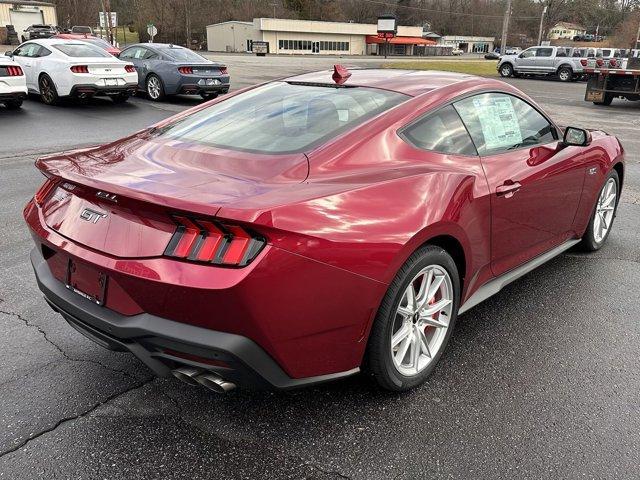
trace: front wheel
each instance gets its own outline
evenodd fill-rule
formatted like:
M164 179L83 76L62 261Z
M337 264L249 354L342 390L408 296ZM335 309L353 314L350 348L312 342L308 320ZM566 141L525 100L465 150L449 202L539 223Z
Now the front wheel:
M584 251L595 251L600 249L604 244L609 236L616 213L620 189L619 186L619 177L616 171L612 170L601 189L588 226L586 231L581 241L580 246Z
M422 384L432 372L447 344L454 327L459 302L460 286L456 264L445 250L436 246L426 246L413 253L398 272L385 295L374 321L368 344L364 367L382 388L394 391L405 391Z
M500 68L500 75L503 77L510 77L512 76L514 72L513 68L510 64L506 63L508 64L503 64Z

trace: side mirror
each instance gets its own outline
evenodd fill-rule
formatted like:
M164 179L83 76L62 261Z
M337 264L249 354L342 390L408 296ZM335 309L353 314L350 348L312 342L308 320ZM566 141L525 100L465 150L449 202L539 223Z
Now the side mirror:
M586 130L574 127L566 127L564 134L563 143L567 146L588 146L591 142L592 138L591 133Z
M5 54L5 56L12 57L13 57L13 51L6 51Z

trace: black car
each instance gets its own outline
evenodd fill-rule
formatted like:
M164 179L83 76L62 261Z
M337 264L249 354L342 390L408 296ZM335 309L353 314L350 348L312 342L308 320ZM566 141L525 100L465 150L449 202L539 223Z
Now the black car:
M495 51L491 52L489 52L484 55L484 58L488 60L499 60L500 58L500 53Z
M37 24L29 26L26 30L23 31L21 42L24 42L36 39L49 38L55 35L59 32L57 27L50 25L46 25Z

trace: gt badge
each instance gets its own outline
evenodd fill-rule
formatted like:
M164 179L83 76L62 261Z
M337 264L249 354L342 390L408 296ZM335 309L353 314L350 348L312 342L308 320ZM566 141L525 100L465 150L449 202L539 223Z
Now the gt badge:
M102 218L108 217L106 213L99 212L88 208L84 208L80 214L80 218L84 220L95 224Z

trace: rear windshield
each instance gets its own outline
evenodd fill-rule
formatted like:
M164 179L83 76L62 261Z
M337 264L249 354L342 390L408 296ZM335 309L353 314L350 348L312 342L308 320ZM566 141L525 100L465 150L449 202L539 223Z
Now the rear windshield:
M168 138L194 142L220 147L268 154L301 152L325 141L406 100L407 96L399 93L370 88L340 88L289 84L285 82L273 82L236 96L195 113L163 129L160 136Z
M202 62L207 60L205 58L190 50L185 48L174 48L171 47L167 48L161 48L160 51L164 54L177 61L182 62Z
M104 40L99 38L89 38L81 40L88 43L89 43L102 48L111 48L112 46L111 44Z
M78 58L85 57L111 57L111 55L106 52L102 49L93 45L88 44L84 43L79 43L75 44L57 44L52 46L54 47L70 57Z

